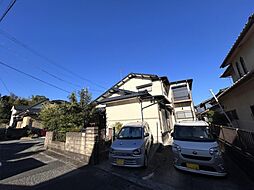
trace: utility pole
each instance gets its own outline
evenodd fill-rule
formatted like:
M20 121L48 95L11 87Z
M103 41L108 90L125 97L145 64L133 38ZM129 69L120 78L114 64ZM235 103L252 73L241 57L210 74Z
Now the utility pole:
M0 18L0 24L4 18L10 10L14 5L16 2L16 0L12 0L8 7L1 17Z
M225 112L223 108L219 102L217 98L213 92L211 88L210 90L209 90L212 95L215 99L215 100L218 104L223 113L229 122L232 127L233 127L233 125L230 119L226 113Z

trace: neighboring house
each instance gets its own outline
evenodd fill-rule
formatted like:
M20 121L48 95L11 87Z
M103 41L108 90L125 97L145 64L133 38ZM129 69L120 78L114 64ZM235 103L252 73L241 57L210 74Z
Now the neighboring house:
M243 30L236 41L221 65L221 68L226 68L224 72L221 76L223 78L231 77L233 81L233 85L218 96L219 101L222 105L224 109L232 121L233 126L249 130L254 131L254 24L254 14L249 19Z
M196 118L195 111L193 103L191 89L192 91L192 84L193 80L192 79L188 79L188 80L177 81L173 82L170 83L170 90L171 94L170 95L175 117L174 116L175 122L178 122L188 120L196 120Z
M208 113L209 111L213 111L219 113L219 114L223 114L223 112L219 106L217 102L216 102L214 97L213 97L211 98L210 98L206 100L195 106L196 115L199 120L204 120L208 122ZM225 89L220 89L218 93L215 96L217 97L224 92L227 88L223 88Z
M139 121L144 121L148 122L154 137L154 142L165 143L170 137L170 133L176 120L174 116L174 112L173 95L178 96L178 93L173 94L172 90L179 89L184 85L188 86L188 100L192 102L189 84L190 80L171 83L169 82L167 77L160 77L156 75L135 73L130 73L124 78L96 99L97 107L105 107L106 115L106 130L107 136L112 137L112 129L117 121L123 124ZM189 115L193 116L184 119L195 119L194 112ZM185 104L183 107L178 110L185 110Z
M11 112L12 110L11 118L9 123L9 127L16 128L23 128L28 126L29 127L41 128L40 122L37 119L39 113L42 107L43 103L44 103L49 100L48 99L41 101L31 106L16 105L12 107Z

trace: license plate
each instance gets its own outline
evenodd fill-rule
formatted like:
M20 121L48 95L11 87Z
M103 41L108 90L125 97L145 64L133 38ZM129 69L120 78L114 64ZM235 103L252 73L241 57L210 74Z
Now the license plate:
M117 159L116 162L117 165L124 165L124 160L122 159Z
M199 165L198 164L186 163L187 168L189 168L195 170L199 170Z

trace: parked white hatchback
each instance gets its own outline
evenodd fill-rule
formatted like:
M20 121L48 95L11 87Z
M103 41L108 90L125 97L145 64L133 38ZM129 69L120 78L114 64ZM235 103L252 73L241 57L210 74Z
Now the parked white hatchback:
M132 167L143 167L141 166L147 167L148 165L148 156L153 143L153 139L149 126L147 122L136 122L134 123L129 123L123 126L119 133L118 132L117 138L113 143L111 146L109 155L109 159L112 165Z
M203 121L192 121L190 122L183 122L175 124L174 128L174 132L172 134L173 140L173 144L172 148L174 155L174 166L178 169L191 172L209 175L218 176L224 176L228 173L226 173L222 156L221 151L217 142L213 136L210 129L209 124Z

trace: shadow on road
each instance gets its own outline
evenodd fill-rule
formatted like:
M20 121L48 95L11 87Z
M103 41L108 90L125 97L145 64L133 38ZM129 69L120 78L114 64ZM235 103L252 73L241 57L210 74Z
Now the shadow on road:
M22 143L17 142L13 143L11 140L10 143L1 143L0 146L0 160L1 164L0 171L0 180L2 180L21 173L40 167L46 164L37 160L33 158L29 157L30 156L39 152L41 151L34 151L24 152L28 149L34 146L40 142Z

